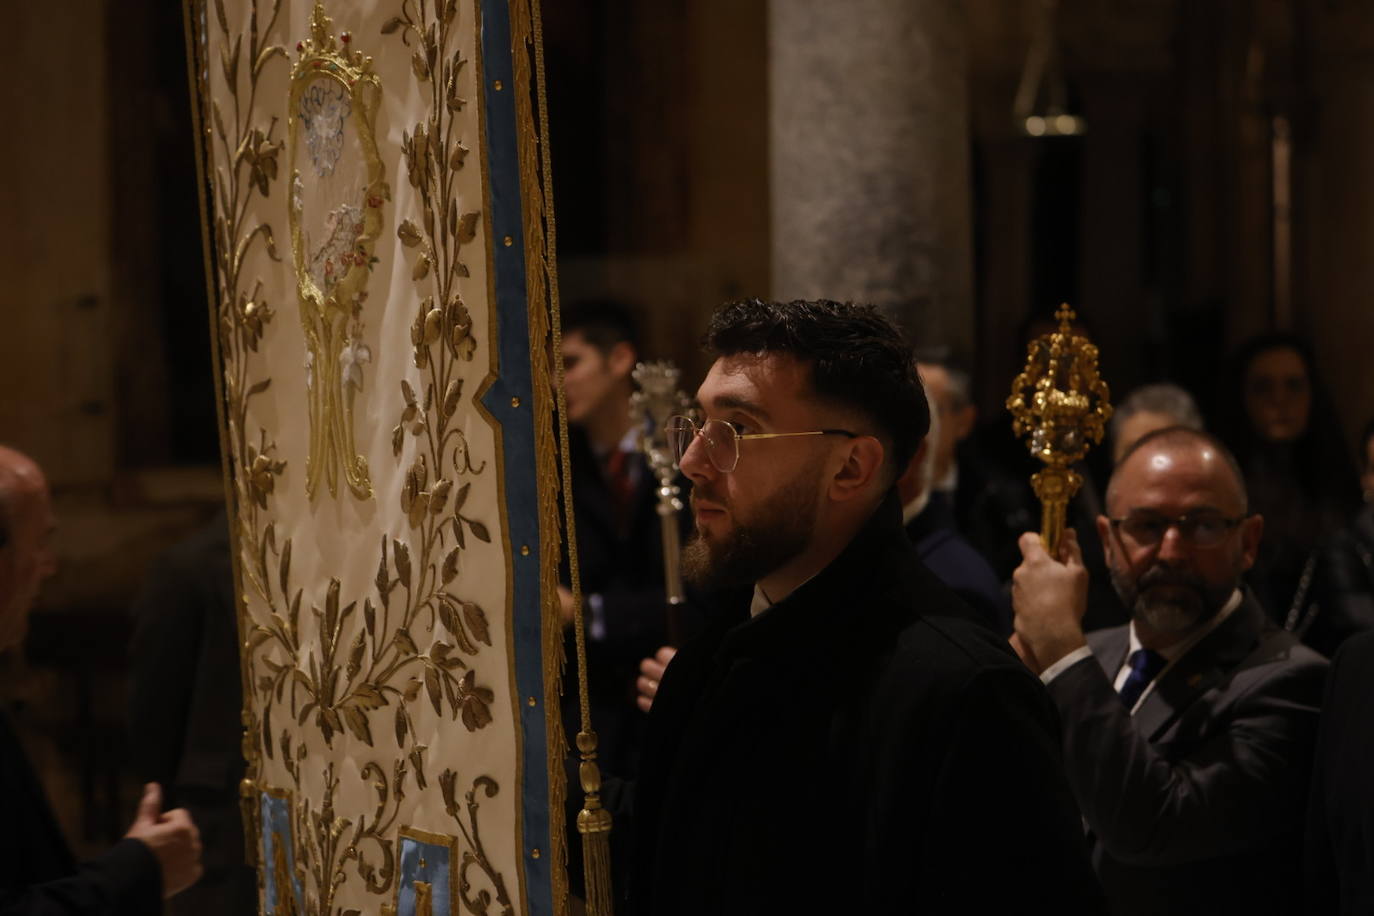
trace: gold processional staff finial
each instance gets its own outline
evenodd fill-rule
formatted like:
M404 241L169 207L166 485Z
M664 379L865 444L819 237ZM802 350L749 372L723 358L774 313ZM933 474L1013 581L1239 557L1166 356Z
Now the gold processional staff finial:
M1098 348L1086 337L1073 333L1074 310L1065 303L1055 312L1058 328L1029 342L1025 368L1014 380L1006 405L1013 418L1013 432L1018 436L1027 436L1029 452L1046 466L1031 477L1032 487L1042 506L1041 534L1047 551L1057 557L1064 529L1067 505L1082 484L1083 477L1070 467L1084 458L1091 444L1100 443L1112 411L1109 389L1098 373Z

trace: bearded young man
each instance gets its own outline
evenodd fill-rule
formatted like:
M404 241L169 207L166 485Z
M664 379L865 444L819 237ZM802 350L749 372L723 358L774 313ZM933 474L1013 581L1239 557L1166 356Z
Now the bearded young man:
M1021 537L1024 561L1014 574L1015 645L1028 665L1046 682L1064 723L1064 753L1071 785L1090 833L1094 865L1115 914L1299 913L1301 832L1326 661L1274 626L1251 594L1241 588L1241 575L1253 565L1263 530L1263 518L1249 514L1242 476L1232 456L1211 435L1176 426L1143 437L1121 459L1107 489L1107 515L1096 520L1115 588L1132 615L1130 625L1084 635L1081 625L1089 583L1071 531L1060 561L1048 556L1035 533Z
M635 806L635 858L629 911L642 914L997 912L1024 906L1028 890L1042 892L1067 913L1100 912L1101 906L1059 756L1054 712L1040 685L998 638L970 621L970 612L920 562L904 531L894 482L925 434L929 416L910 350L892 325L871 308L821 301L780 304L749 301L726 306L713 317L706 344L718 357L698 392L703 417L669 424L691 490L695 532L684 552L684 568L698 587L722 590L720 614L669 663L653 703Z

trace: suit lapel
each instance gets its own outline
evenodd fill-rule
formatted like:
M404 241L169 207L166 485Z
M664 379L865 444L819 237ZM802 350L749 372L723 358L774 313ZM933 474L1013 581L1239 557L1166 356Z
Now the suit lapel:
M1247 592L1240 606L1201 641L1194 646L1165 673L1133 715L1141 731L1152 743L1199 697L1226 677L1252 650L1263 623L1263 612Z
M1090 632L1087 637L1091 650L1103 668L1109 681L1113 683L1125 661L1129 646L1129 629L1126 625Z

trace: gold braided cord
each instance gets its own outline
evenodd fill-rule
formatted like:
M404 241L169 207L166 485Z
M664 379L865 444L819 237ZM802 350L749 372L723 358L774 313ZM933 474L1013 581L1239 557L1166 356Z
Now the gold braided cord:
M554 373L566 540L570 564L570 583L575 611L574 618L576 652L578 657L578 685L581 731L591 732L589 694L586 667L586 643L576 528L574 522L570 448L563 380L561 317L558 298L558 278L556 257L550 257L547 262L552 322L552 351L554 355ZM539 131L541 156L546 164L543 175L545 200L553 200L550 151L543 56L542 31L538 5L534 4L533 30L536 55ZM556 231L554 214L551 208L547 211L547 244L550 252L556 252Z

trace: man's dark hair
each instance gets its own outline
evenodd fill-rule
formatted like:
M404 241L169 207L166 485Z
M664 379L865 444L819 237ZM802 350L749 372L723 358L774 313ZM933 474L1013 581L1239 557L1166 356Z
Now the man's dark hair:
M1224 462L1234 478L1238 488L1244 511L1249 512L1247 487L1244 474L1234 454L1219 438L1203 430L1181 425L1175 425L1150 432L1135 442L1123 455L1109 481L1107 491L1107 502L1110 504L1117 476L1136 452L1148 447L1163 445L1168 446L1203 445L1211 448Z
M930 427L928 402L917 374L913 351L896 326L872 306L822 300L779 303L752 299L725 304L713 315L702 345L715 355L726 356L747 353L785 353L811 365L811 387L818 398L854 411L870 422L888 447L894 479L906 467Z
M561 332L565 336L578 332L593 346L603 354L607 354L617 343L628 342L638 355L640 351L638 329L628 306L611 300L583 300L564 308L561 313Z

